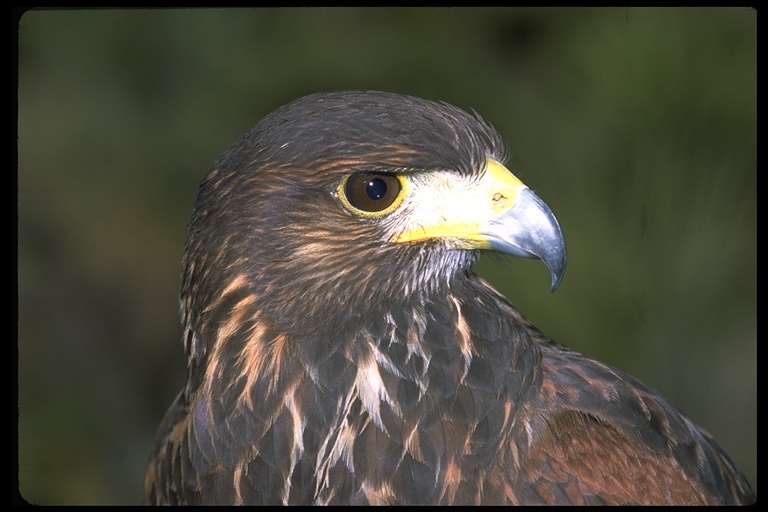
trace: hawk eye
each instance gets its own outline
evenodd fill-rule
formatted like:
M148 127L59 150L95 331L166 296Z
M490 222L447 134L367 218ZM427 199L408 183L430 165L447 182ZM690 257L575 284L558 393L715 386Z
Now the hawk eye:
M347 199L354 208L371 213L380 212L392 205L399 196L402 188L400 181L396 175L384 173L355 173L348 178L344 191Z

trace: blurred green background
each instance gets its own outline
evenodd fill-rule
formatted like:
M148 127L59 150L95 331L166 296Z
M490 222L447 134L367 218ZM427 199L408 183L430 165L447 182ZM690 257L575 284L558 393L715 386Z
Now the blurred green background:
M483 258L477 270L505 293L538 327L559 341L629 372L660 392L715 435L756 487L756 11L744 8L464 9L290 9L33 11L19 20L18 147L18 462L20 495L38 504L140 504L144 467L160 418L183 383L185 370L177 296L186 224L199 183L211 162L264 114L305 93L334 89L381 89L443 100L476 111L498 128L512 148L511 168L548 203L561 222L569 247L568 267L561 289L551 295L547 270L539 261Z

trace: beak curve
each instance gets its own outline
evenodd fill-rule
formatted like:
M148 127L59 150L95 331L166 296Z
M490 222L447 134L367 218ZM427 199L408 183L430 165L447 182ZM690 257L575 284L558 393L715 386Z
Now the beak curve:
M447 240L454 248L476 250L493 250L521 257L541 259L551 271L551 291L556 290L562 280L567 260L564 237L555 216L546 204L501 163L489 158L482 176L471 183L456 183L451 175L434 173L432 179L437 180L437 184L413 186L411 201L419 207L413 209L408 217L412 224L396 233L391 239L398 243L416 242L432 239Z
M490 245L490 249L525 258L538 258L549 268L551 275L551 289L553 293L558 287L564 274L567 258L565 243L561 228L550 208L529 188L523 187L518 193L513 205L485 225L480 231Z

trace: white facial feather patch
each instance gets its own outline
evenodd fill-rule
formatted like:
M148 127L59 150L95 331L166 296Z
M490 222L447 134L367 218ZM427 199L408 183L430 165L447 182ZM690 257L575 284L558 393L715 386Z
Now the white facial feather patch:
M456 172L446 171L424 172L409 173L404 176L409 182L409 193L404 199L402 207L392 217L392 225L389 235L395 238L399 233L425 230L431 226L442 224L448 225L461 223L469 215L469 203L474 211L478 204L485 203L483 195L485 191L476 177L463 175Z

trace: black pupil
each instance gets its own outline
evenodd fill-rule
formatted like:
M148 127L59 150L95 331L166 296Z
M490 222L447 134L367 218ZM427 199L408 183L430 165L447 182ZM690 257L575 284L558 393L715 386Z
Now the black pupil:
M374 178L369 181L366 186L366 193L369 198L373 200L378 200L385 196L387 191L387 185L383 179L379 178Z

